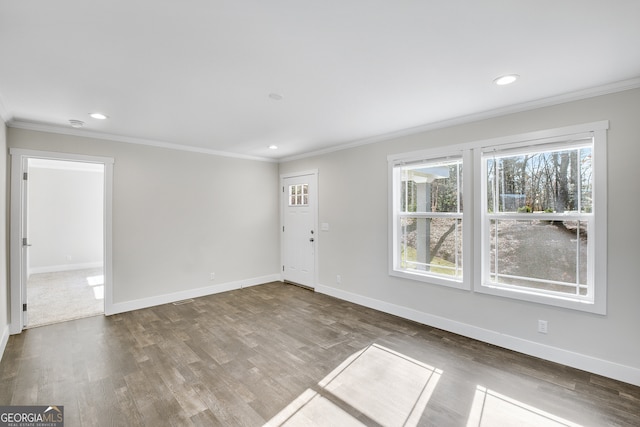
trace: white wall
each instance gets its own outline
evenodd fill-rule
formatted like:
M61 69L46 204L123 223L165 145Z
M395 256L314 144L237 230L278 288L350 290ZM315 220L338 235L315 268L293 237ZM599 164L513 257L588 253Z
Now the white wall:
M8 193L7 186L7 139L6 135L7 129L4 121L0 117L0 188L5 190L0 192L0 359L2 358L9 334L9 291L8 286L7 255L8 241L7 206Z
M29 273L37 273L94 267L103 265L103 211L104 177L103 171L81 170L69 167L75 163L55 161L36 166L30 166L28 199L29 209L28 227L29 239Z
M330 232L320 232L318 238L320 291L384 310L465 335L640 385L640 340L637 335L640 322L640 289L636 267L638 261L640 236L640 222L635 218L640 206L636 184L640 179L638 164L640 157L640 89L618 93L401 137L378 143L283 163L280 167L280 174L319 168L319 222L330 223ZM608 312L605 316L463 291L389 276L387 269L388 196L387 155L591 122L609 119L608 145ZM537 333L537 319L548 319L549 333L545 335ZM335 282L338 274L343 278L340 285Z
M9 128L7 142L10 147L108 157L114 158L113 187L113 294L114 312L128 310L279 278L279 264L278 165L273 163L231 158L88 138ZM209 280L212 272L216 274L215 280Z

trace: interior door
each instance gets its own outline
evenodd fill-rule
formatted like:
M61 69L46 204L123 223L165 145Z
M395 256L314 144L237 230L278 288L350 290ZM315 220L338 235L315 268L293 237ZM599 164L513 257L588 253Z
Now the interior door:
M317 177L315 173L282 178L283 204L283 277L285 281L291 282L311 288L315 288L316 250L318 236L316 228L317 206Z

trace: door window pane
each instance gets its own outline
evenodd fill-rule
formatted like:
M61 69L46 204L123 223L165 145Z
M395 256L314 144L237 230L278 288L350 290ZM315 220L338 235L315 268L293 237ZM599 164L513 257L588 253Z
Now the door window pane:
M308 206L308 184L296 184L289 186L289 206Z

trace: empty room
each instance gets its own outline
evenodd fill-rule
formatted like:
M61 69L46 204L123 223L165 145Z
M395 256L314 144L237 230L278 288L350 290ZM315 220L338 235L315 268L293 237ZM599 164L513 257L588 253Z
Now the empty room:
M0 372L0 425L99 426L640 426L640 287L634 266L639 258L638 194L640 147L640 1L584 1L265 1L151 2L22 1L0 0L0 221ZM73 277L72 285L61 287L52 277Z

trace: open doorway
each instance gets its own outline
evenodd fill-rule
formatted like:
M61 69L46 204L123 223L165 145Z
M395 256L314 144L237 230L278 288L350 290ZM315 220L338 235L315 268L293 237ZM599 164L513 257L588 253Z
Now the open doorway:
M39 274L37 268L58 266L57 270L68 271L101 268L103 274L99 275L94 271L82 273L85 280L92 288L95 297L103 293L102 312L107 315L113 314L112 271L112 240L113 170L114 158L91 156L80 154L52 152L17 148L10 148L9 153L11 158L10 189L10 286L11 292L10 301L10 334L19 334L26 327L31 326L28 316L29 303L35 303L27 294L27 280L30 275ZM67 166L75 165L85 169L93 164L102 166L102 224L100 232L102 239L102 258L96 266L82 256L83 251L71 252L57 248L57 262L39 264L39 260L33 258L32 249L42 245L43 241L56 243L56 239L37 239L40 243L32 244L29 228L29 163L35 160L51 160L68 162ZM80 206L96 204L84 198ZM43 213L53 216L55 211L44 208ZM46 304L51 312L56 303ZM57 206L65 203L58 197ZM67 231L62 226L56 231ZM62 298L65 302L69 302L70 298ZM95 284L102 279L103 285ZM57 273L55 270L45 273ZM83 209L76 205L76 210ZM67 313L72 309L64 309ZM40 301L47 301L46 297Z
M27 308L24 327L35 327L104 313L104 232L104 164L52 159L27 158L28 182L26 213L28 236L26 296Z

